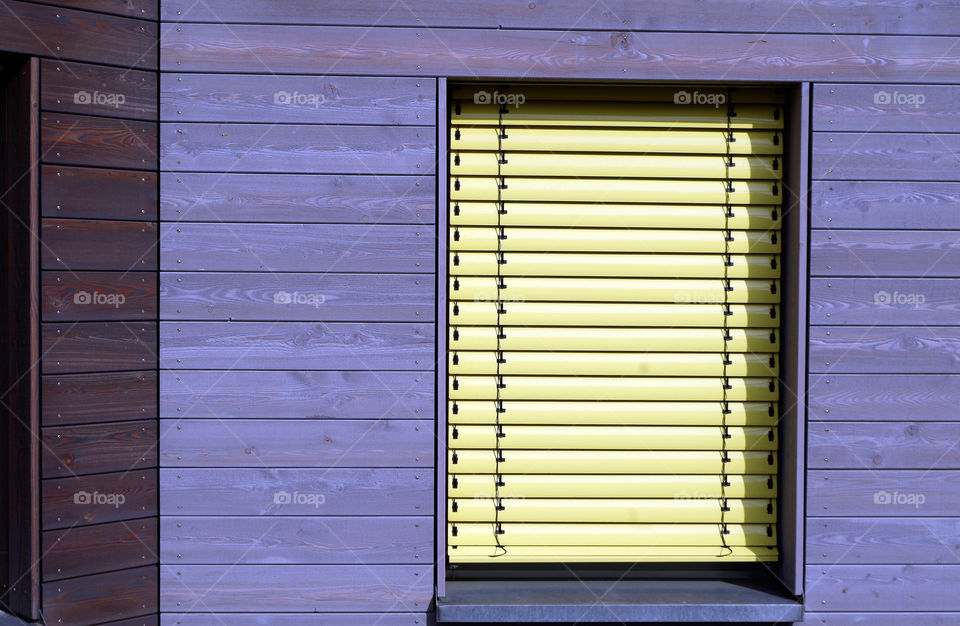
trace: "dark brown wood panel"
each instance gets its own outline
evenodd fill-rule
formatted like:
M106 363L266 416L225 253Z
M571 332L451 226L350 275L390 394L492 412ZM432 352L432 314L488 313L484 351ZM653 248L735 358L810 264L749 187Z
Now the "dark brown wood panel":
M95 372L141 369L154 366L157 358L156 322L96 322L49 324L42 324L42 373L49 374Z
M43 588L43 612L47 622L54 624L60 623L82 626L157 612L158 567L153 566L137 568L44 583Z
M42 167L41 182L42 215L46 217L143 220L157 220L157 172L46 165Z
M812 116L813 130L830 131L864 131L868 132L905 131L926 133L931 132L960 132L960 113L954 104L960 97L960 87L948 85L888 84L863 85L847 84L819 84L814 86Z
M61 7L68 7L85 10L94 11L150 20L157 19L159 15L158 0L31 0L41 4L50 4Z
M42 319L46 321L142 320L155 320L157 316L157 274L153 272L99 272L69 271L59 272L47 271L42 273L40 294Z
M819 326L809 328L809 373L870 373L881 374L904 373L956 373L958 365L957 345L960 341L960 327L860 327Z
M158 523L156 517L43 532L43 548L44 552L43 579L47 581L154 564L158 563ZM177 562L171 558L170 563Z
M161 371L160 398L160 417L239 419L273 418L286 419L420 419L433 413L433 378L420 372L355 371L325 372L281 371L181 371Z
M812 183L811 198L811 224L813 228L845 229L852 228L956 230L960 229L960 213L954 209L960 201L960 183L942 182L907 182L821 181Z
M243 613L232 612L228 613L176 613L168 617L164 622L165 626L169 623L178 626L201 626L213 620L236 626L260 626L264 624L281 623L285 626L326 626L333 623L339 626L370 626L371 622L379 626L424 626L431 623L432 614L416 613L372 613L368 612L360 613Z
M43 405L41 410L43 427L156 418L157 414L157 372L153 370L125 372L42 376Z
M310 223L415 224L433 224L435 217L435 179L431 176L310 175L242 174L212 174L164 173L161 177L160 219L171 221Z
M960 596L955 592L960 584L960 566L952 565L843 565L826 568L827 574L821 574L822 568L808 568L807 576L806 601L819 608L837 610L861 610L865 606L877 611L890 610L935 611L960 609ZM908 623L922 623L922 616L908 619Z
M161 139L164 149L161 160L162 169L170 171L319 173L353 174L408 174L429 175L434 171L435 155L435 130L427 127L234 124L166 123L161 126Z
M813 133L812 145L811 172L812 180L940 181L960 181L960 171L956 155L960 149L960 134L928 133L821 133Z
M857 517L934 517L955 515L955 504L960 494L960 471L948 470L884 470L864 469L860 470L808 470L807 495L808 517L832 516Z
M810 375L808 386L808 415L814 420L913 421L960 420L960 375L840 375L831 373Z
M43 269L94 270L119 270L125 272L137 270L151 270L157 268L157 223L147 222L43 218L41 222L41 261Z
M148 169L156 167L158 150L156 123L136 120L128 120L63 113L48 112L41 115L41 148L44 162L63 165L95 166Z
M42 432L43 449L42 458L42 472L44 478L75 476L86 474L146 469L157 465L157 420L152 419L132 422L108 422L99 424L44 428Z
M156 72L121 69L88 64L70 63L54 60L44 60L41 65L42 97L41 104L42 110L102 116L130 118L157 121L157 89L158 77Z
M286 370L295 362L300 370L430 370L434 364L434 327L428 324L386 323L326 323L164 322L160 325L161 348L160 355L160 369L204 369L225 368L271 370Z
M808 425L808 464L814 468L871 469L960 469L960 448L955 446L960 439L960 422L917 422L900 421L884 423L854 422L825 422Z
M434 228L413 225L241 224L203 223L174 223L161 226L161 269L185 271L323 272L418 273L430 272L434 267L435 247Z
M433 517L309 517L266 517L165 517L162 522L162 536L161 558L165 563L188 564L209 564L226 562L241 564L372 564L387 563L428 564L432 561ZM251 543L251 536L259 539Z
M172 467L432 467L435 435L432 421L404 420L299 420L281 421L270 419L214 420L171 420L161 420L160 435L160 466Z
M810 323L815 324L846 325L946 325L955 323L960 317L960 287L955 279L931 279L855 278L815 278L810 280Z
M152 469L62 478L53 478L42 481L42 517L44 530L58 529L155 516L157 512L157 471Z
M160 317L164 319L327 321L350 320L375 321L432 321L434 316L434 279L432 275L404 274L340 274L190 273L162 272L161 277Z
M806 528L806 542L808 563L832 565L836 563L855 564L960 564L960 554L954 549L960 542L960 520L953 518L819 518L808 520Z
M864 230L813 230L810 239L810 275L866 276L871 277L885 276L940 277L960 277L960 231Z
M266 119L278 123L297 123L423 125L434 123L436 101L436 81L431 78L392 78L347 76L234 75L165 73L163 77L163 91L160 116L163 121L219 122L262 122Z

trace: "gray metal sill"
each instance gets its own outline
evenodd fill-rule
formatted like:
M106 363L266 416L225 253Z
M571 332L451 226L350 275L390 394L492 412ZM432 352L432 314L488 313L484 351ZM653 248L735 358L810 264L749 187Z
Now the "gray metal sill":
M541 581L512 580L490 581L465 580L446 582L446 596L437 600L436 622L494 623L619 622L731 622L735 623L758 622L786 623L804 620L802 602L771 584L742 581L707 580Z

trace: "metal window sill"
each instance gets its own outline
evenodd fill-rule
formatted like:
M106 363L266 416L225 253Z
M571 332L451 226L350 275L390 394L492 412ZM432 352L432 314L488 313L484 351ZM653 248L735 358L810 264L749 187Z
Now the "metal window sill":
M787 623L803 620L803 603L773 584L738 581L707 580L541 581L508 580L496 581L447 581L445 597L437 599L436 618L438 622L494 623L499 622L515 623L600 622L626 623L633 622L729 622L736 623L759 622Z

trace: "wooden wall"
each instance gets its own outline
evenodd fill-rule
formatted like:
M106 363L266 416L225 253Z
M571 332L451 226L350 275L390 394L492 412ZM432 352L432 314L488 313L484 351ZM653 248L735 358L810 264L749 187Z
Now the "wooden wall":
M90 624L125 620L130 624L157 624L158 589L157 502L157 190L158 147L157 0L62 0L42 3L9 1L0 6L0 49L39 57L39 161L36 165L39 193L40 429L40 547L41 617L49 624Z

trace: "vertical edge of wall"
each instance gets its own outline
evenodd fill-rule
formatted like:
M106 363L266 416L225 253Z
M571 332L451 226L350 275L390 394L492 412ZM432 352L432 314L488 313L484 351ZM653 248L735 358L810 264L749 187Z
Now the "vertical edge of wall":
M436 419L435 424L436 442L436 486L437 504L435 520L436 528L436 598L442 598L445 594L446 566L446 491L447 481L446 470L447 394L446 371L447 331L447 282L448 180L447 172L448 166L448 90L446 77L437 79L437 115L436 126L437 132L436 155L437 160L436 175L437 204L436 209L437 264L436 287L437 310L436 323Z

